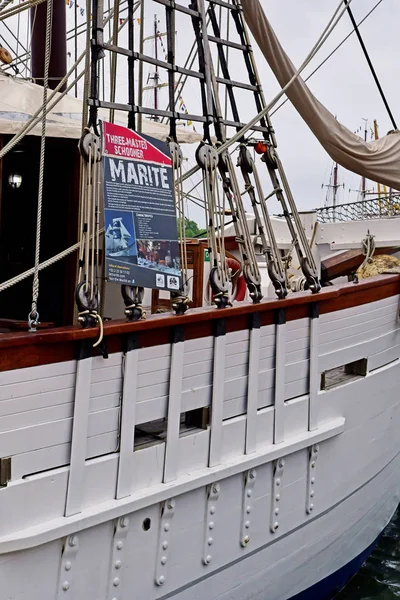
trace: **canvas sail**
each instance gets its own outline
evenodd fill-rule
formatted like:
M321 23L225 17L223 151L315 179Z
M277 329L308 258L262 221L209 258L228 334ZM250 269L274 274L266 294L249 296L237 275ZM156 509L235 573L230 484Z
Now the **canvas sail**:
M310 91L304 81L299 77L291 84L286 93L289 99L331 158L345 168L374 181L384 184L397 190L400 190L400 131L397 130L378 140L366 142L339 123L336 119L316 98ZM295 73L296 69L284 51L271 26L258 0L242 0L243 11L247 23L254 37L281 86L284 87L291 79Z
M13 135L19 133L24 125L41 106L43 99L43 87L34 83L26 81L21 78L11 77L0 73L0 134L8 134ZM82 132L81 122L82 116L82 100L67 95L63 97L57 105L48 114L46 136L59 138L80 139ZM143 119L143 132L158 139L165 140L169 134L169 126L165 124ZM202 135L188 128L177 127L178 142L183 143L199 143L203 139ZM126 114L116 110L115 118L116 123L125 124L127 119ZM30 131L30 135L41 136L41 122ZM108 119L109 113L106 109L99 109L99 117L104 120ZM58 92L56 98L61 97Z

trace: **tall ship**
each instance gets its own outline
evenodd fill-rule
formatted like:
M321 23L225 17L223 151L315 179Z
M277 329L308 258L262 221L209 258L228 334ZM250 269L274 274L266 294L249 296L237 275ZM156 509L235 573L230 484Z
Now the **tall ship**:
M387 136L368 141L344 128L311 93L300 75L350 8L342 1L299 70L284 52L258 0L88 0L83 6L62 0L1 1L0 10L0 261L2 269L0 300L0 597L21 600L262 600L327 600L334 597L367 558L398 506L400 486L400 410L398 388L400 378L399 269L400 133L395 126ZM335 163L383 186L378 197L299 212L283 164L269 113L285 93ZM256 44L280 83L281 91L268 103L256 63ZM205 212L206 231L194 238L187 237L188 202L195 201ZM271 199L279 201L282 216L271 215ZM17 37L17 55L6 42ZM66 14L73 23L67 36ZM21 40L26 26L30 43ZM191 102L184 100L189 85Z

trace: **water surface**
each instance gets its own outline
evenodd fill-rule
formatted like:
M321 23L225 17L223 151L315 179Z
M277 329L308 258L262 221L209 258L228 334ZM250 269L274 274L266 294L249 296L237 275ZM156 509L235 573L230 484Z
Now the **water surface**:
M384 600L394 600L400 598L400 506L392 521L384 532L379 544L359 572L346 587L336 598L336 600L371 600L375 599Z

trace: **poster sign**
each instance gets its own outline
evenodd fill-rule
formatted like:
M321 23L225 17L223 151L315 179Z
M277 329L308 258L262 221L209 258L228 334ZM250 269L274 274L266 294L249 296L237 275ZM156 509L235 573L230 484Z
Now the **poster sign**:
M106 278L111 282L149 288L177 291L181 286L180 260L172 174L172 163L167 145L163 142L146 135L139 134L121 126L102 122L103 148L103 161Z

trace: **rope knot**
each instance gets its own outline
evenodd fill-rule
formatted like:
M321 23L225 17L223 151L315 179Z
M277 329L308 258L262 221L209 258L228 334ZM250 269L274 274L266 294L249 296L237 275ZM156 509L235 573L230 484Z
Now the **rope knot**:
M99 346L103 339L104 331L103 321L101 315L95 310L91 310L87 309L78 313L78 321L84 326L90 326L91 321L96 322L99 326L99 336L97 342L93 343L93 347Z

